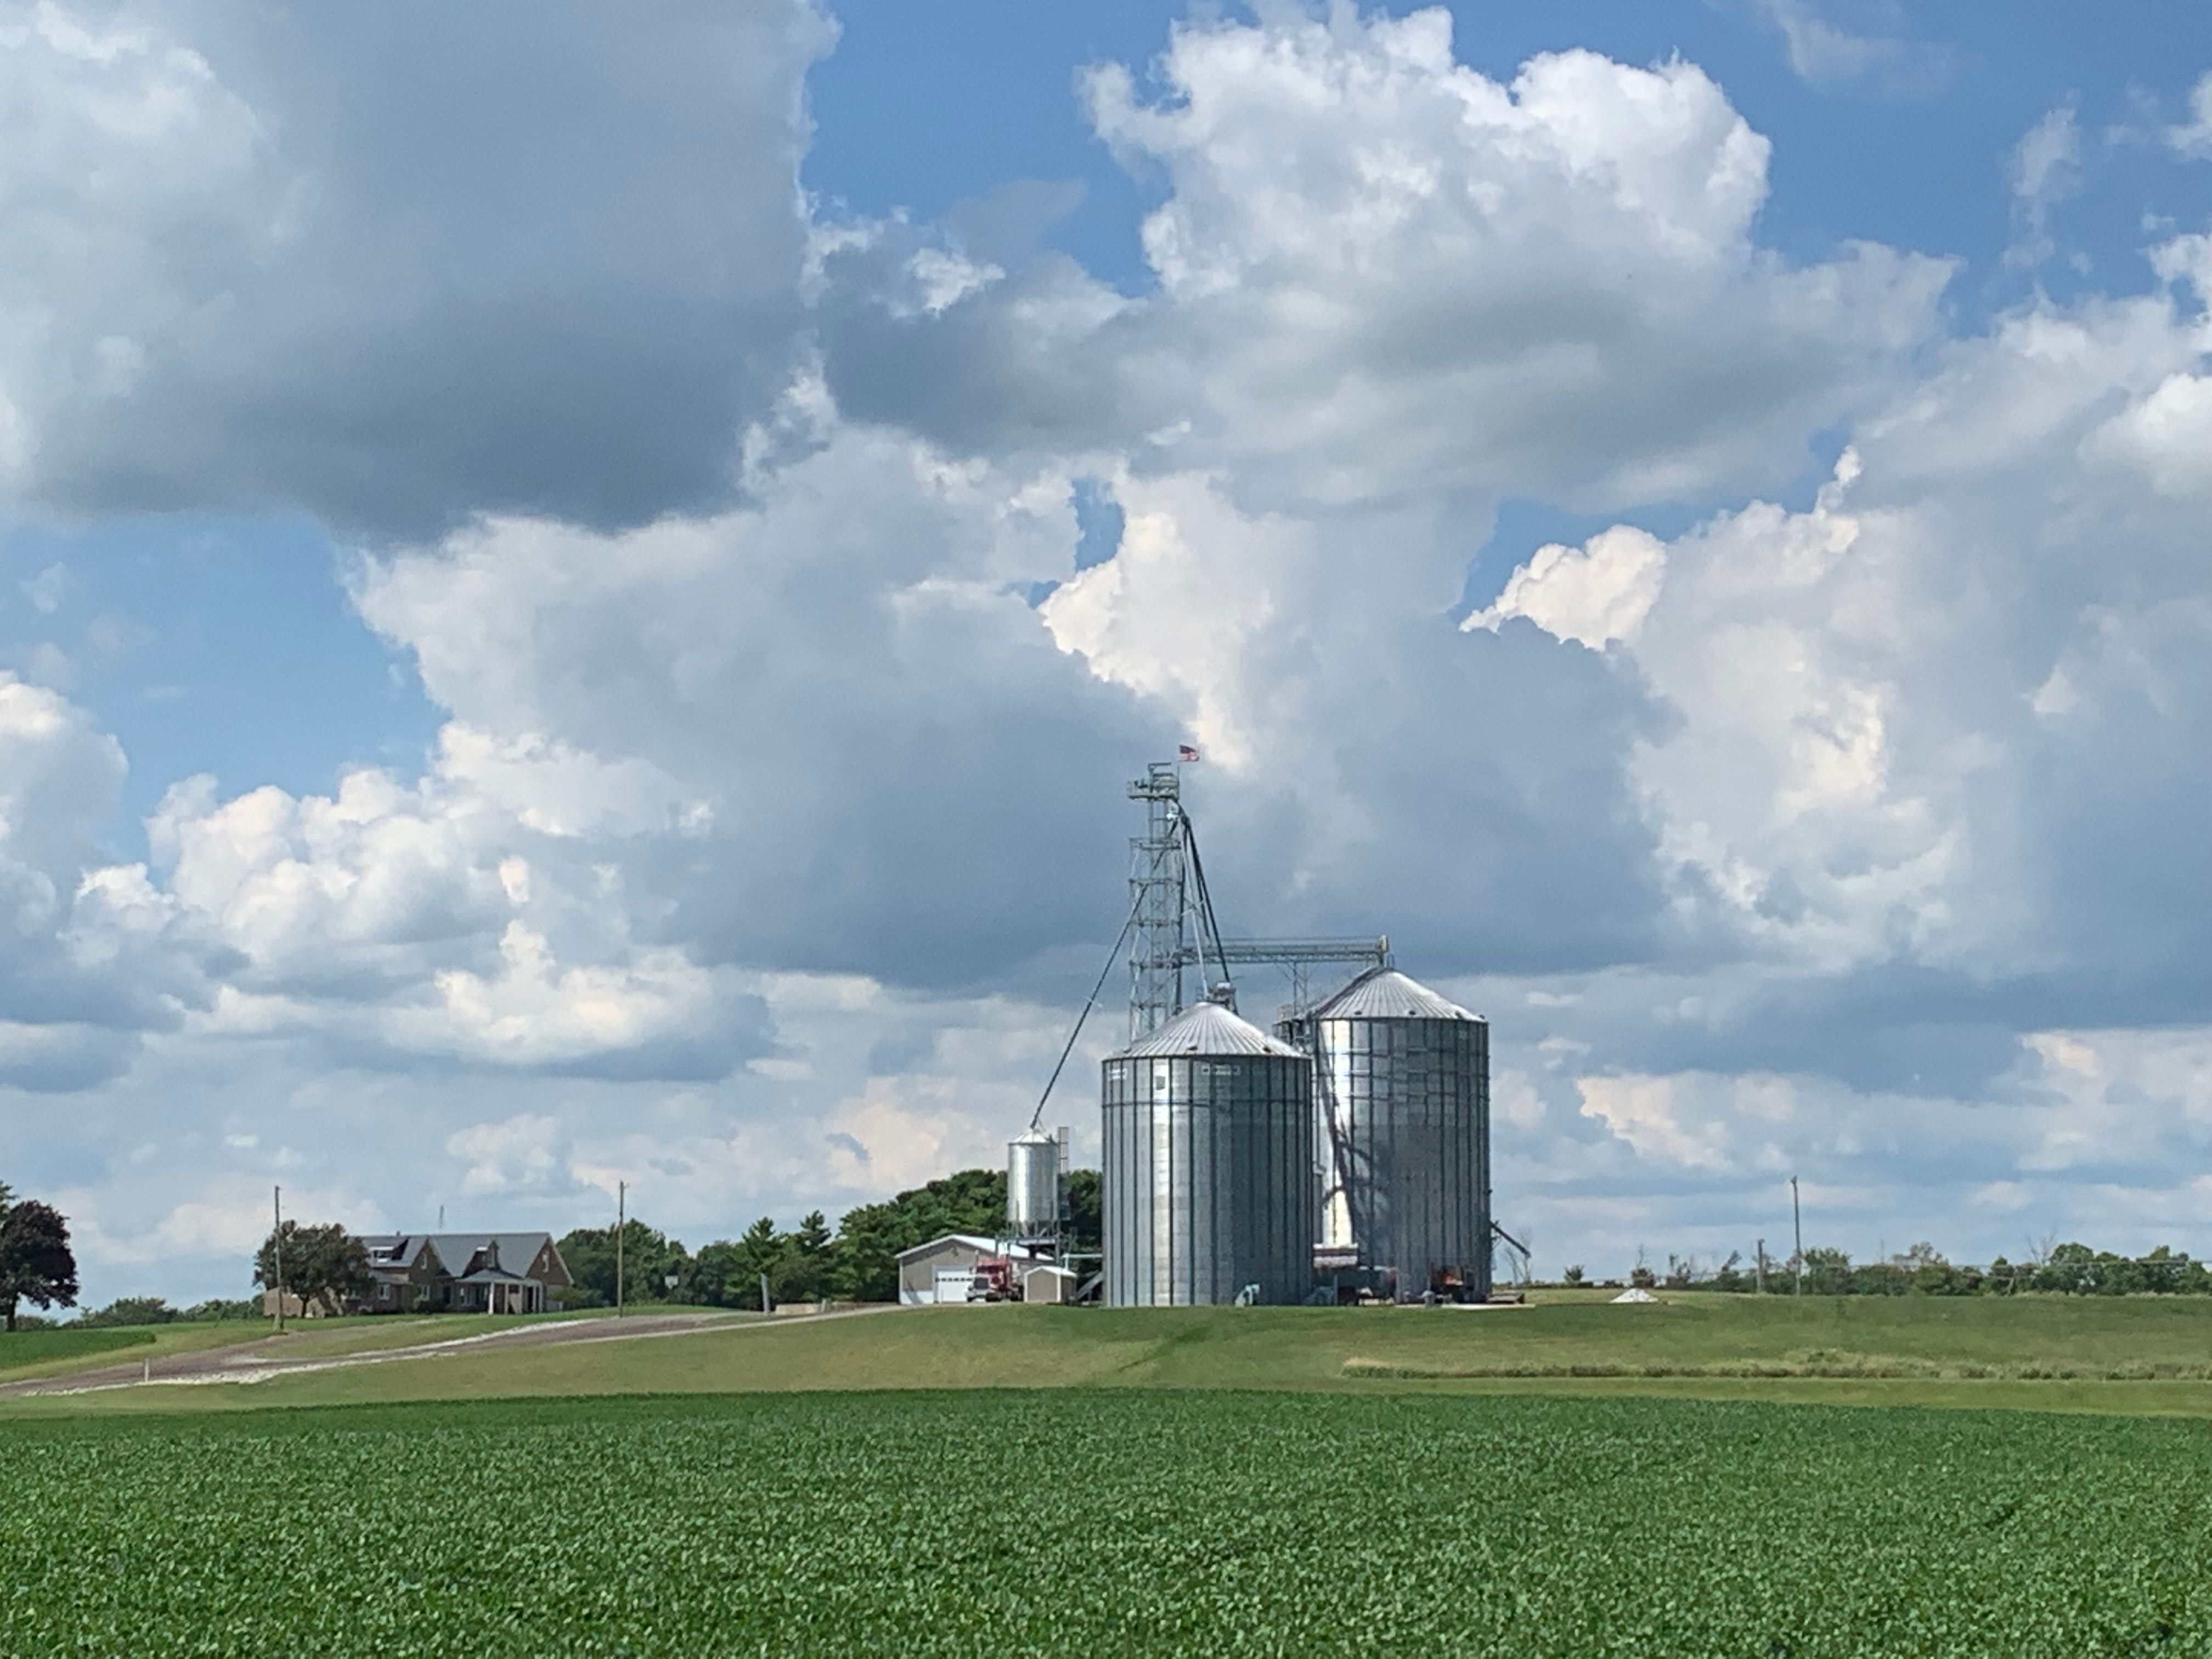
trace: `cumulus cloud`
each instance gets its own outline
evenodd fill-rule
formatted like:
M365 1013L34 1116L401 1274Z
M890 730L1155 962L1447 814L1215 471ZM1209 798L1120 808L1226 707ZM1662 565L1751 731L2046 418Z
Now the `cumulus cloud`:
M1156 292L1125 300L1049 259L1014 276L975 278L943 307L899 301L914 280L866 238L827 262L848 279L823 313L832 388L850 413L909 422L959 448L1114 446L1143 469L1223 469L1247 502L1346 504L1443 488L1539 492L1598 503L1692 494L1796 471L1808 434L1869 404L1931 329L1947 265L1864 246L1826 263L1795 267L1755 242L1753 223L1766 194L1768 148L1701 70L1680 60L1638 70L1581 51L1538 56L1503 84L1454 61L1449 17L1434 10L1402 19L1271 15L1260 24L1189 24L1176 29L1150 102L1125 68L1101 66L1085 83L1094 126L1132 164L1164 175L1170 195L1143 228Z
M1631 771L1685 939L1726 937L1725 954L1766 965L1764 979L1704 987L1700 1024L1726 1034L1702 1052L1678 1024L1613 1046L1701 1066L1729 1053L1869 1081L1861 1048L1889 1053L1888 1083L1923 1071L1969 1094L2008 1071L2012 1042L2065 1006L2163 1021L2201 1016L2207 987L2195 939L2212 916L2212 884L2178 828L2212 810L2212 777L2199 760L2212 718L2200 515L2179 484L2184 446L2166 449L2197 357L2201 307L2178 293L2061 312L2040 304L1954 348L1944 368L1893 410L1865 423L1832 481L1802 512L1761 503L1721 514L1654 552L1610 531L1580 554L1547 550L1522 569L1484 620L1526 616L1564 641L1589 639L1589 591L1615 569L1657 572L1639 623L1618 635L1616 664L1674 717L1637 738Z
M1092 937L1098 906L1070 871L1116 867L1122 829L1100 805L1099 780L1172 741L1172 725L1054 646L1024 596L1032 583L1071 572L1077 538L1068 476L951 462L915 441L833 425L806 453L756 477L757 504L712 520L671 520L614 538L539 520L495 520L434 550L380 562L359 592L363 615L419 662L427 688L474 734L463 753L481 799L489 768L473 757L537 742L597 757L592 800L663 801L659 835L641 835L623 857L621 881L642 936L684 946L707 964L871 972L905 983L945 985L1008 970L1040 950ZM532 789L552 787L542 764Z
M1508 617L1522 616L1559 639L1571 639L1596 650L1614 641L1633 640L1657 597L1666 562L1666 549L1655 537L1633 526L1619 526L1600 533L1581 551L1555 543L1541 548L1513 574L1496 601L1470 615L1463 627L1497 630Z
M1449 617L1466 551L1437 515L1378 510L1314 517L1243 511L1209 477L1128 479L1118 495L1127 518L1119 554L1065 583L1042 607L1054 636L1103 676L1182 707L1212 766L1189 781L1218 897L1237 931L1391 935L1437 972L1504 963L1534 969L1645 957L1663 918L1624 763L1630 738L1649 712L1634 690L1595 659L1564 658L1532 631L1466 635Z
M149 884L143 867L112 866L96 844L123 782L125 763L119 744L60 694L0 672L0 1084L39 1090L77 1088L113 1075L130 1062L143 1031L172 1027L210 994L204 971L211 956L178 926L173 901Z
M0 32L0 234L20 252L0 279L0 489L81 512L185 507L313 511L334 524L416 534L494 507L621 525L730 496L732 433L782 386L801 319L796 283L805 245L795 174L805 137L800 77L833 35L805 0L630 16L550 18L514 6L470 11L235 9L179 0L94 8L39 0Z

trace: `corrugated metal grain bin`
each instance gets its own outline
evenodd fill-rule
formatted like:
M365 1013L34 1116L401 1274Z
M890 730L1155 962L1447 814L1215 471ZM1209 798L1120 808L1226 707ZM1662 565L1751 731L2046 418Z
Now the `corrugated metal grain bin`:
M1403 1301L1448 1285L1473 1298L1490 1294L1491 1207L1488 1023L1395 969L1376 967L1284 1030L1313 1054L1322 1182L1321 1246L1354 1249L1366 1277Z
M1060 1226L1060 1146L1057 1139L1040 1129L1032 1128L1008 1143L1007 1218L1010 1237L1021 1240L1055 1237Z
M1310 1292L1314 1231L1312 1066L1306 1056L1245 1022L1221 1001L1192 1006L1103 1064L1104 1299L1112 1306L1221 1304L1254 1285L1261 1303L1297 1303Z

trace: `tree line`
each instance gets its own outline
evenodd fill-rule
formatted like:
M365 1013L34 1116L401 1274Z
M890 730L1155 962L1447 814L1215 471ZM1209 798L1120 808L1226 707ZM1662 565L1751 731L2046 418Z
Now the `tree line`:
M896 1298L896 1255L950 1232L996 1236L1006 1212L1005 1172L969 1169L846 1212L833 1232L818 1210L787 1231L763 1216L735 1239L718 1239L693 1250L639 1218L624 1222L618 1243L615 1227L574 1229L557 1241L574 1285L561 1298L570 1308L611 1307L617 1304L617 1257L623 1304L661 1304L759 1310L763 1277L773 1305L821 1300L889 1301ZM276 1286L281 1246L282 1283L303 1308L332 1315L368 1296L374 1285L366 1245L337 1224L307 1224L289 1220L264 1238L254 1259L253 1281L264 1288ZM1097 1250L1099 1228L1099 1176L1096 1170L1075 1170L1070 1174L1072 1249Z
M1627 1282L1639 1288L1696 1289L1735 1293L1796 1294L1803 1294L1977 1296L2036 1292L2070 1295L2212 1295L2212 1266L2162 1244L2143 1257L2124 1256L2075 1242L2047 1240L2031 1247L2027 1260L2015 1263L2000 1255L1985 1267L1952 1263L1930 1243L1921 1243L1882 1261L1854 1263L1846 1250L1830 1247L1809 1247L1802 1257L1747 1259L1738 1251L1716 1264L1672 1254L1663 1272L1638 1261ZM1567 1268L1565 1284L1588 1283L1581 1266Z
M1006 1213L1006 1173L979 1169L957 1172L879 1202L847 1211L833 1232L818 1210L787 1231L763 1216L736 1239L716 1240L694 1251L639 1219L628 1220L622 1236L622 1299L626 1304L650 1302L759 1310L763 1275L775 1305L817 1300L890 1301L897 1298L896 1256L900 1252L951 1232L995 1236ZM558 1241L576 1289L565 1299L570 1306L611 1306L616 1302L616 1229L574 1229ZM1070 1172L1072 1249L1097 1249L1100 1206L1098 1171Z

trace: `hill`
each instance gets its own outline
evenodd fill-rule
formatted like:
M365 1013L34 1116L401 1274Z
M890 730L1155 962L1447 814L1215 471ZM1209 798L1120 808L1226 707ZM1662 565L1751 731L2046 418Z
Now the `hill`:
M1081 1388L1249 1389L1338 1392L1634 1394L2212 1414L2212 1299L1759 1297L1688 1294L1649 1306L1615 1306L1595 1297L1558 1297L1521 1309L1079 1310L1016 1306L863 1310L826 1317L671 1317L651 1336L599 1319L511 1346L459 1338L460 1321L368 1322L300 1334L254 1353L311 1358L321 1368L236 1381L0 1400L0 1415L252 1408L456 1399L931 1389ZM411 1354L393 1350L432 1340L439 1346ZM501 1322L475 1322L476 1340Z

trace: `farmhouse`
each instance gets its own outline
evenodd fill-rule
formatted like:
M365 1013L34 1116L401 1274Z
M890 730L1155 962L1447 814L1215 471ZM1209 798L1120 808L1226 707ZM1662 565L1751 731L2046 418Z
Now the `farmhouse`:
M360 1310L368 1312L443 1310L500 1313L544 1312L573 1281L554 1240L545 1232L504 1232L483 1234L366 1235L362 1241L368 1249L374 1287Z

